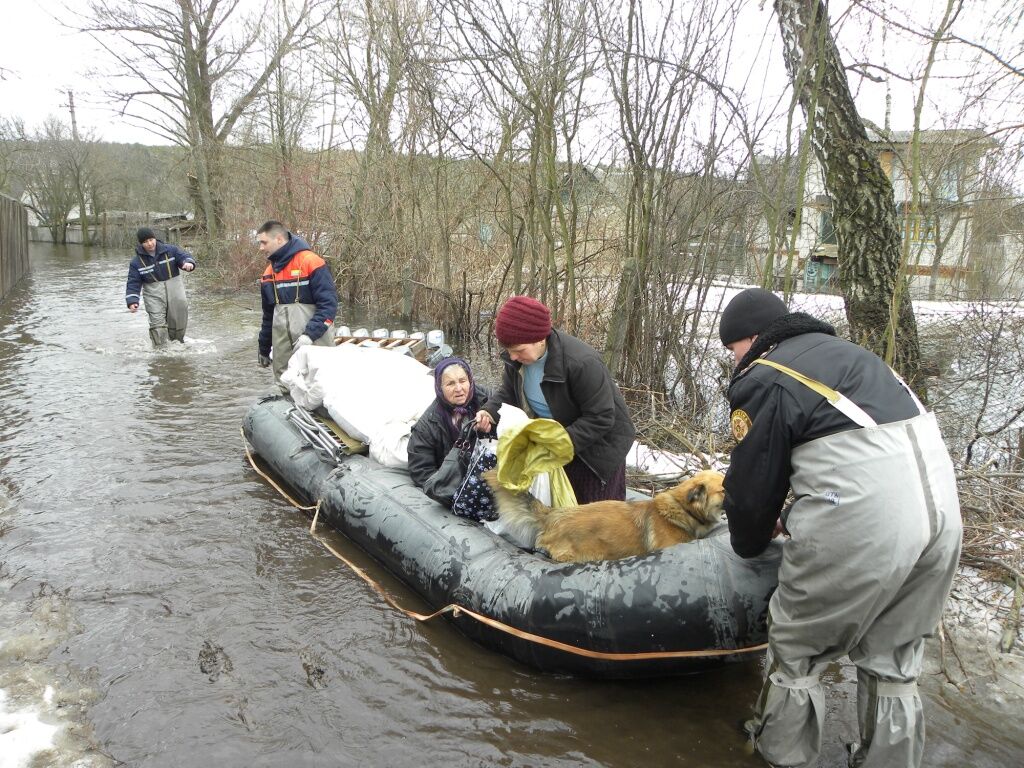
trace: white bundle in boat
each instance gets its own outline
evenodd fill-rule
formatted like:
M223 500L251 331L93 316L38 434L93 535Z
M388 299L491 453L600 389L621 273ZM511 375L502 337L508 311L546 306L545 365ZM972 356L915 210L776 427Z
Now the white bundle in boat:
M351 436L368 444L371 458L388 467L406 467L408 462L407 445L412 426L435 398L433 374L428 367L407 355L387 350L346 344L333 347L304 346L295 351L281 379L296 404L311 410L323 405L337 424Z

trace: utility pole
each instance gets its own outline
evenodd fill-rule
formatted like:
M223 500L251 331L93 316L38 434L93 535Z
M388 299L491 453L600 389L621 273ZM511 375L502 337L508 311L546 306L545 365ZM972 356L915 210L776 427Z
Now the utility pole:
M69 89L67 92L69 101L68 105L70 113L73 139L76 144L80 142L77 125L76 115L74 101L73 91Z
M86 245L90 244L89 220L85 196L85 179L83 178L84 170L82 166L83 158L77 154L81 151L81 144L78 129L74 102L73 91L68 88L68 107L70 112L75 159L74 161L75 185L78 198L79 220L82 236L82 243Z

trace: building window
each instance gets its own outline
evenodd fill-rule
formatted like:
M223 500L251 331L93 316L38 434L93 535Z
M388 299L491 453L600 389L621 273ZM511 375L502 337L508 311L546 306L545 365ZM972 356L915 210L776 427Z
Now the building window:
M934 218L929 216L919 216L911 216L904 219L903 233L905 238L909 238L910 243L935 244L936 240L936 231Z
M837 238L832 218L830 212L821 210L819 224L819 235L821 243L835 245L837 244Z

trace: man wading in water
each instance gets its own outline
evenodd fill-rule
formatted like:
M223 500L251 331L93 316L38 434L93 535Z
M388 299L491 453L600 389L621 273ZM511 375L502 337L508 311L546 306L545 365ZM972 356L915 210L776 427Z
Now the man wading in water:
M146 310L149 317L151 339L155 347L161 347L171 340L184 342L188 318L188 308L183 279L179 271L191 272L197 265L193 256L174 245L158 241L152 229L144 227L137 230L138 246L130 263L126 289L126 303L130 312L135 313L139 309L140 300L144 300Z

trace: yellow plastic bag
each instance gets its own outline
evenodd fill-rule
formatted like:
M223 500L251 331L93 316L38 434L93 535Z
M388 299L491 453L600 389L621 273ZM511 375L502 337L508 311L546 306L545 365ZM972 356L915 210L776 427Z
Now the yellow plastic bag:
M497 454L498 460L497 477L502 486L512 491L521 493L528 490L534 478L541 473L546 472L550 475L553 508L574 506L578 503L563 466L574 458L574 451L570 437L562 425L551 419L533 419L504 431L498 441Z

